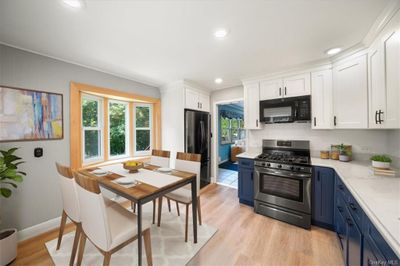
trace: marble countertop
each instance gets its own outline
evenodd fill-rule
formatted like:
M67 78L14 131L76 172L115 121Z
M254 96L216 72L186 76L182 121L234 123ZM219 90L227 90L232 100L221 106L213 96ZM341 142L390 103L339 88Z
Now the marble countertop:
M316 158L312 157L311 160L313 166L320 166L333 168L340 177L351 193L360 205L371 221L396 254L400 257L400 177L392 177L376 176L372 173L369 162L342 162L333 160Z

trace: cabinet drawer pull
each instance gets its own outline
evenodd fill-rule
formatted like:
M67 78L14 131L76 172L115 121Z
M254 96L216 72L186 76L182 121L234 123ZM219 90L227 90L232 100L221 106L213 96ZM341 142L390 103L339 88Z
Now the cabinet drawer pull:
M375 114L375 123L378 124L378 111L376 111Z
M385 121L381 118L381 116L384 112L381 110L380 109L378 114L379 116L379 122L378 120L379 124L383 124L381 123L383 122Z
M337 119L335 115L334 117L334 126L338 125L337 124Z
M316 117L314 117L314 126L316 126Z
M350 218L346 218L346 221L349 226L353 226L352 220Z
M349 204L349 205L351 209L355 211L356 209L357 211L357 207L352 203Z
M341 190L345 189L344 188L344 186L340 184L339 186L338 184L338 188Z
M279 96L281 96L281 88L279 88Z
M337 207L339 211L340 212L342 213L343 212L343 208L340 206Z
M284 94L287 95L287 89L285 85L284 90Z

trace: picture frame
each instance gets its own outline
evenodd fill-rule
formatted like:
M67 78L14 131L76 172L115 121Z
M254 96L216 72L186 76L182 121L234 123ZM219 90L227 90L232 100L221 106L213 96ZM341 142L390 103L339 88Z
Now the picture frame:
M0 142L31 141L56 140L60 140L64 138L63 96L63 94L39 90L20 88L3 85L0 85Z

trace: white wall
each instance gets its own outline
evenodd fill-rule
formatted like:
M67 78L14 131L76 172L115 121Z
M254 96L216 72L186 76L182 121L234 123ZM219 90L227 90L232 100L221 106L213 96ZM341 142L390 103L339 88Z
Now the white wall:
M1 200L0 213L2 220L1 228L14 227L21 230L60 216L62 210L60 194L57 181L57 174L55 166L55 161L68 165L70 157L69 148L69 82L73 81L131 92L152 97L159 98L160 94L158 88L152 87L136 82L60 61L12 48L0 44L0 85L10 86L63 93L64 117L64 139L62 140L0 143L0 149L7 149L13 147L20 147L17 154L27 162L20 167L27 173L24 181L9 199ZM38 159L33 156L34 147L42 147L44 151L44 156Z

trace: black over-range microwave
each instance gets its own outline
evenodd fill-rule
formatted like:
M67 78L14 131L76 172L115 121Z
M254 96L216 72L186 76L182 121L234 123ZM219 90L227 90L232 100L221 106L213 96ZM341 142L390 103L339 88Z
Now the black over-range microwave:
M266 123L284 123L303 122L307 122L311 121L311 96L302 96L298 97L283 98L267 100L260 101L260 121Z

